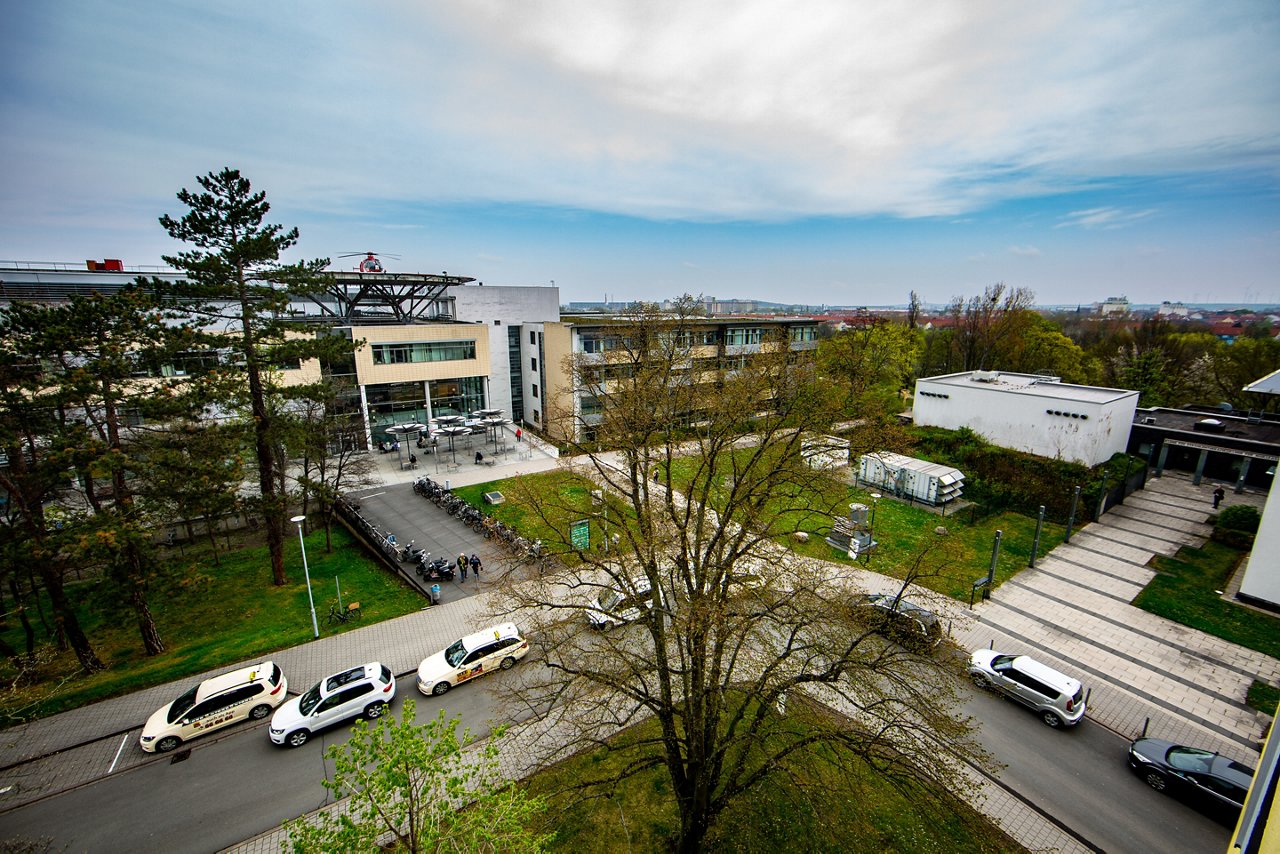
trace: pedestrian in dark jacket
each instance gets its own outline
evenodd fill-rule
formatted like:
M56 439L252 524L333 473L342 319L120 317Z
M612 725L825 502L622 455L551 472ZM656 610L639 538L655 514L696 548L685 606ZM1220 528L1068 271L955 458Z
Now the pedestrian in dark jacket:
M1213 492L1213 508L1216 510L1225 497L1225 490L1220 484Z
M476 553L472 553L469 560L471 570L478 579L482 568L481 560Z

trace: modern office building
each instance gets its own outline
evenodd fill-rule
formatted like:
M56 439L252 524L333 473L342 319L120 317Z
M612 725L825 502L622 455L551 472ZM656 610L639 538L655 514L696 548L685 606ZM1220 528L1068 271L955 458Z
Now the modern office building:
M554 437L578 441L590 439L591 428L601 420L601 401L584 386L576 365L597 363L606 374L622 351L628 328L636 321L624 317L565 316L556 321L524 324L525 334L521 337L525 421ZM689 322L686 352L681 355L689 362L685 373L696 383L718 371L747 368L753 356L784 345L795 354L810 354L817 349L818 321L810 318L704 318ZM684 413L690 423L697 421L697 412Z
M351 410L361 413L369 442L384 440L387 426L489 408L503 409L517 422L525 417L523 391L528 382L522 369L520 346L524 324L554 322L560 317L557 288L486 286L466 276L387 272L372 254L353 271L334 271L324 293L290 302L290 320L314 328L317 335L342 336L353 342L349 359L329 365L307 364L282 372L284 383L313 381L322 374L349 384ZM68 300L73 294L116 291L143 277L177 280L182 272L160 267L126 267L122 262L113 259L75 264L0 262L0 305L14 301L55 303Z

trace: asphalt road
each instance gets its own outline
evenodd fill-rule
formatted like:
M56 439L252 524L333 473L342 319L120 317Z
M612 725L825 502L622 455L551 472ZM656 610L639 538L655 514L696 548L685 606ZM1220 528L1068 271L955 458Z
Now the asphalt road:
M332 801L321 783L331 769L323 754L329 744L347 739L351 724L338 725L297 749L277 748L268 738L266 721L252 726L242 724L228 737L207 742L193 741L188 759L164 757L0 816L0 837L54 838L54 850L160 852L210 852L235 844ZM480 684L460 686L443 697L425 697L416 690L414 674L398 680L393 712L399 714L405 697L416 699L418 721L434 717L443 707L449 715L458 714L477 739L486 736L495 711L493 693Z
M1073 729L1051 730L1032 712L989 691L974 691L963 710L981 722L981 742L1006 766L998 775L1001 781L1106 852L1144 854L1155 852L1223 852L1227 847L1232 827L1168 795L1153 791L1127 768L1126 760L1127 740L1086 719Z
M225 738L193 745L189 757L179 762L165 757L0 816L4 837L51 837L69 850L105 850L206 852L232 845L327 803L330 799L320 782L330 770L322 754L329 744L346 738L350 725L340 725L296 750L277 748L268 741L265 723L241 727ZM1087 720L1073 730L1052 730L1024 708L988 692L973 692L963 710L982 722L982 741L1006 767L998 775L1003 782L1107 852L1216 852L1226 850L1230 826L1168 796L1151 790L1126 768L1125 740ZM450 714L459 714L476 735L485 735L497 709L489 681L462 687L439 699L418 694L412 676L399 680L393 710L398 713L406 695L416 698L419 721L435 715L442 707Z

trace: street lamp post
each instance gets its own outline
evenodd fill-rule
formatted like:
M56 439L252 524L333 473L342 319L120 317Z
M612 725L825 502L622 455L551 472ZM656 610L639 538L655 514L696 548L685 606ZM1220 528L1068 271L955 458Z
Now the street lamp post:
M882 496L878 493L873 493L868 494L872 501L871 513L868 528L868 534L869 540L867 554L867 565L870 565L871 554L877 544L874 538L874 526L877 506L879 500Z
M314 638L319 638L318 625L314 602L309 576L309 571L302 526L306 519L305 515L293 516L291 520L297 525L304 567L304 575L307 588Z

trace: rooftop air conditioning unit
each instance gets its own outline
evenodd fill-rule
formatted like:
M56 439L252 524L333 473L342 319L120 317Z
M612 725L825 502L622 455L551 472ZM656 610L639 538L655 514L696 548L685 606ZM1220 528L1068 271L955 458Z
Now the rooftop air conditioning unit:
M1154 425L1156 422L1156 418L1153 416L1144 416L1141 423L1145 425Z
M1213 433L1224 433L1226 425L1222 421L1212 418L1205 418L1195 423L1194 428L1196 431Z
M999 378L999 372L995 371L974 371L971 377L972 381L978 382L991 383L996 382Z

